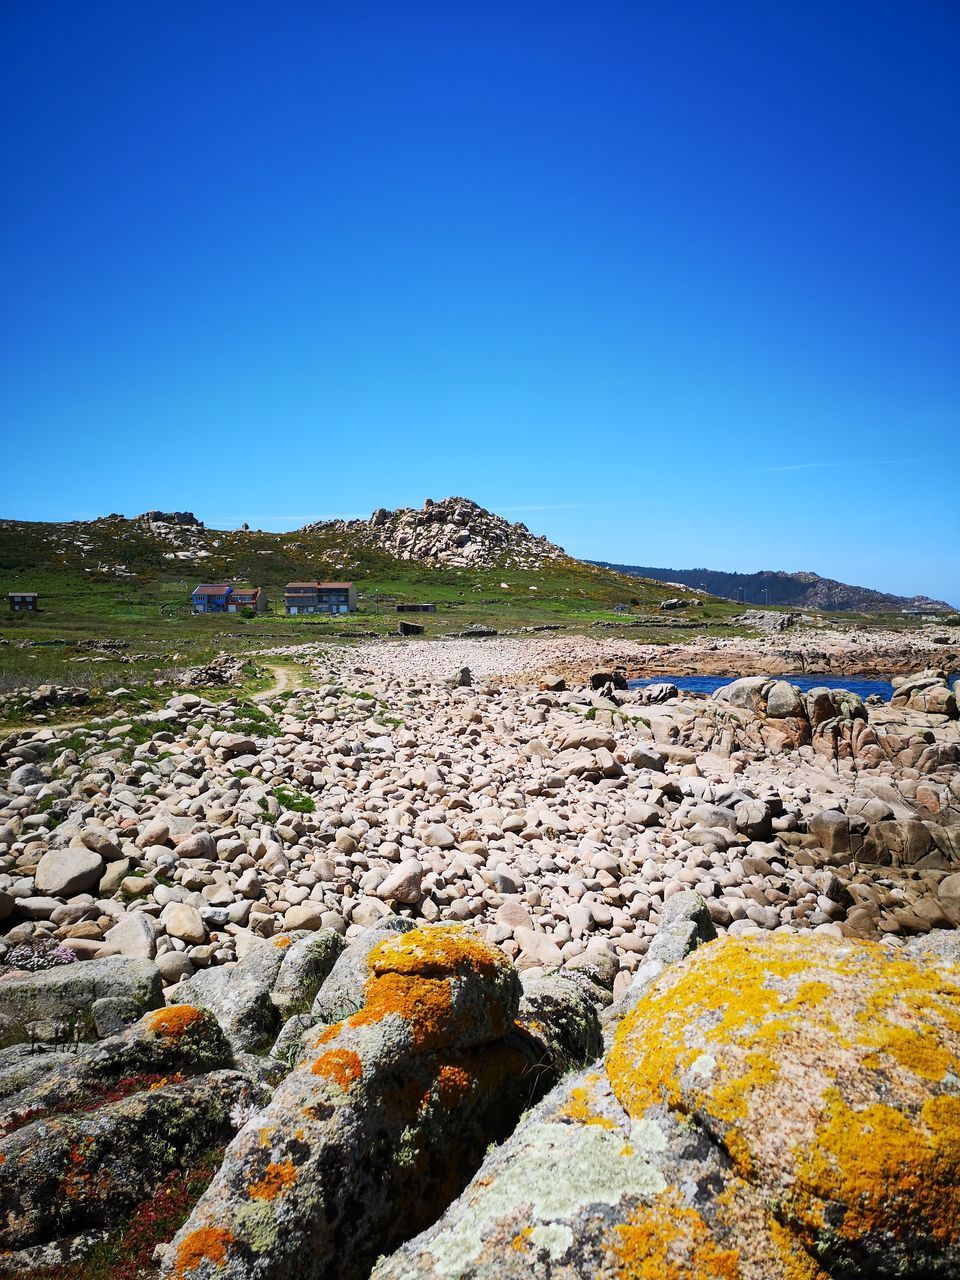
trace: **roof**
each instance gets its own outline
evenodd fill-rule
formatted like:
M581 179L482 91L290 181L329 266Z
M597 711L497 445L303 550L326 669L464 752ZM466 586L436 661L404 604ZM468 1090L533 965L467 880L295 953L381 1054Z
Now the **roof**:
M227 583L214 584L200 583L194 590L192 594L203 594L222 595L232 591L232 587Z
M316 590L320 584L315 581L310 582L291 582L286 584L285 590Z
M244 587L233 587L233 594L236 596L257 596L262 590L262 588L258 586L248 586Z
M348 589L355 585L351 582L320 582L316 584L319 589Z
M19 590L8 592L8 598L17 597L21 598L26 597L37 597L39 593L32 591Z

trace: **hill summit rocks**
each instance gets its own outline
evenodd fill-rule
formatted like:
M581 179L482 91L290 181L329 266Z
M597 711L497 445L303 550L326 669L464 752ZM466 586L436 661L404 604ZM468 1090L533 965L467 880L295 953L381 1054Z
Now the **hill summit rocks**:
M343 531L365 545L405 560L420 560L431 564L458 567L535 569L547 562L566 558L566 552L543 537L532 535L523 523L511 523L468 499L454 496L435 502L427 498L422 509L402 508L392 512L380 507L366 520L318 522L304 527L306 531L322 530Z

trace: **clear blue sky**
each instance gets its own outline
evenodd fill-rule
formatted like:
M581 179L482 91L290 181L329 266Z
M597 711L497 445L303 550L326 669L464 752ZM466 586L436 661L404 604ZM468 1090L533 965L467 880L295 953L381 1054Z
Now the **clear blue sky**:
M11 0L0 9L0 281L0 415L6 516L43 519L186 507L211 524L290 528L312 519L462 493L548 534L578 555L679 567L806 569L887 589L960 597L960 7L952 0L756 0L558 3L178 2Z

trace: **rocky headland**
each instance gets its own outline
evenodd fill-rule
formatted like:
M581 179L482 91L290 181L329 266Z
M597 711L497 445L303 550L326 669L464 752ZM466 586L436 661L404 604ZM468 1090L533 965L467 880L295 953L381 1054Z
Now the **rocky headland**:
M911 638L891 703L867 705L846 690L800 689L763 668L706 698L670 686L623 687L644 663L628 641L549 636L300 648L306 686L257 704L177 693L161 711L121 712L79 730L43 725L7 734L0 753L0 1274L49 1276L275 1277L742 1277L953 1276L960 1261L960 721L935 637Z

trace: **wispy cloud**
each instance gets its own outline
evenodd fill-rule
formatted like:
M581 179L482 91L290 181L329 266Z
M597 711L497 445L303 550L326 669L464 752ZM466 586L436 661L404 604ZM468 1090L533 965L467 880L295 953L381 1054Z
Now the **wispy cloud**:
M869 466L895 466L911 464L920 460L915 458L905 458L903 459L860 459L848 461L829 461L794 463L763 467L758 469L763 472L786 472L808 470L833 469L857 469Z

